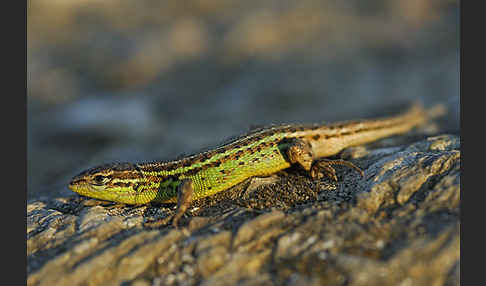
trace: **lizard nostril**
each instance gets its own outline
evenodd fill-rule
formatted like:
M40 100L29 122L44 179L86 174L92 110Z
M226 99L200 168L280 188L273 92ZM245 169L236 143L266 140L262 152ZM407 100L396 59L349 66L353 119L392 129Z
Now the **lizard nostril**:
M71 187L79 183L80 180L75 178L71 179L68 185L70 187Z

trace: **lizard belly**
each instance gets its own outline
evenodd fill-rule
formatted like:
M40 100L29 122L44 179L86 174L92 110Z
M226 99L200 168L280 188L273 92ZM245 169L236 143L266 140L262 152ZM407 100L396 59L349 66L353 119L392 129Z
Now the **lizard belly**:
M274 152L271 153L263 151L257 153L249 154L237 160L233 160L227 161L217 167L213 167L202 170L191 178L193 180L195 190L193 199L196 199L208 196L226 190L251 177L260 176L267 176L284 169L290 167L290 163L286 161L280 153Z

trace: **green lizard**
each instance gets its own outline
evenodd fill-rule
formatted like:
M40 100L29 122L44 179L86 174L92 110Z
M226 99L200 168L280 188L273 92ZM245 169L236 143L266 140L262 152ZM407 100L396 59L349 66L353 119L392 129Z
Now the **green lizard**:
M374 141L385 137L406 132L430 118L420 105L414 105L404 114L382 119L349 121L323 125L281 125L255 130L217 148L170 162L128 163L119 163L107 164L86 170L73 178L69 185L71 190L85 196L105 200L129 204L142 204L150 202L177 203L176 214L166 219L165 224L171 220L174 226L189 207L192 201L226 190L250 177L259 176L267 176L289 167L293 164L298 164L315 179L320 178L324 175L333 180L337 180L333 166L337 164L349 166L363 175L362 171L350 162L342 160L331 160L324 158L336 154L345 148Z

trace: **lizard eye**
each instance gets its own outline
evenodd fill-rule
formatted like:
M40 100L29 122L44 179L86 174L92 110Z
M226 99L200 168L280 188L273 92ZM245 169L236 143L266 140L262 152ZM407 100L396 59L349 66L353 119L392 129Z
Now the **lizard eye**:
M100 184L100 185L104 183L108 180L107 177L100 175L98 175L94 177L94 181L96 184Z

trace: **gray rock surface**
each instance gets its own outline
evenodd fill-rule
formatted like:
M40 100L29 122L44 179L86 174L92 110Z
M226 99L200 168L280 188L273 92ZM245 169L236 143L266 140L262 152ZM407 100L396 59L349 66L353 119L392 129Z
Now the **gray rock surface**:
M250 285L459 285L460 244L460 139L456 134L427 137L410 134L387 139L369 145L346 149L340 156L352 161L365 171L365 178L346 168L338 168L339 182L333 183L325 179L314 181L298 168L292 168L262 182L254 180L217 196L196 202L181 222L181 228L165 227L154 229L144 227L144 222L167 216L175 210L172 205L125 206L86 198L75 195L53 198L48 197L27 201L27 285Z

